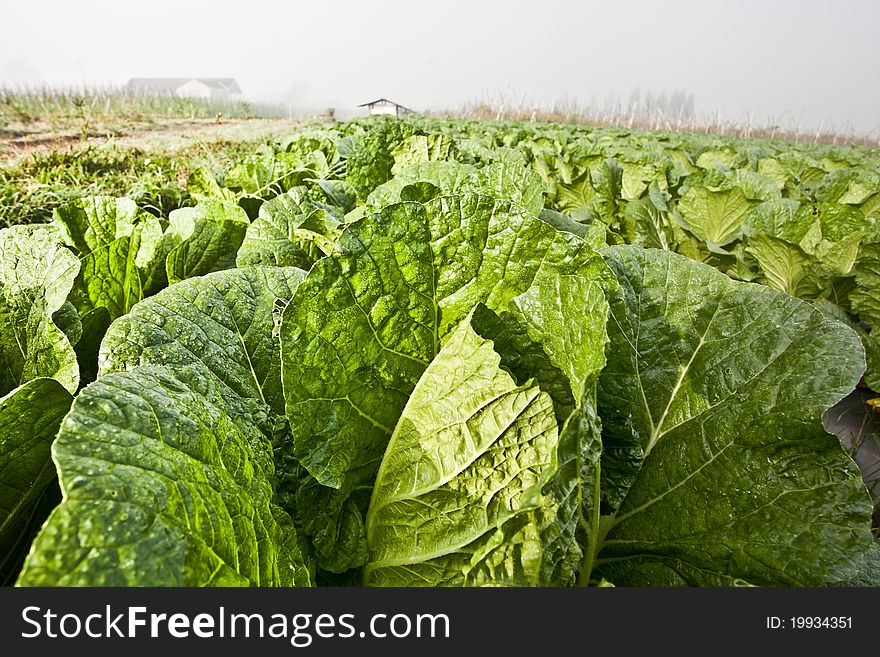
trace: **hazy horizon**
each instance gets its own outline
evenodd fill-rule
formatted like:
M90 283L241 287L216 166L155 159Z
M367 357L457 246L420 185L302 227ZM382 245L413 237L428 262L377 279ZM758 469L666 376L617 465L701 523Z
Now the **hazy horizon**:
M615 5L549 0L536 4L520 0L483 2L392 0L367 3L348 0L320 4L255 0L246 4L223 1L204 3L157 0L147 5L92 0L69 2L36 0L3 8L7 25L14 26L0 43L0 85L122 85L131 77L235 77L247 98L311 109L334 107L343 115L359 104L383 96L419 110L456 108L483 101L550 107L558 102L602 107L612 102L628 103L636 89L642 94L692 94L698 115L720 113L728 119L794 125L803 130L823 128L880 135L880 92L873 67L880 54L870 32L880 23L880 3L862 0L788 2L747 0L736 2L673 0L663 3L633 0Z

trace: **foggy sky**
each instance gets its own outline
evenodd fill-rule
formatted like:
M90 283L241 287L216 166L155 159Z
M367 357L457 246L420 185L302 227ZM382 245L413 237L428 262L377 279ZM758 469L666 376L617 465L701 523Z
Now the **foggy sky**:
M248 99L285 101L301 106L344 110L383 95L415 109L453 108L482 100L549 105L558 100L600 105L616 97L626 102L635 89L656 94L681 90L692 93L699 113L716 112L738 119L750 111L756 123L795 124L804 130L823 126L875 135L880 133L880 42L874 35L880 23L880 3L875 0L687 0L595 2L568 0L442 0L230 1L154 0L147 2L89 0L5 2L0 43L0 84L124 84L129 77L236 77Z

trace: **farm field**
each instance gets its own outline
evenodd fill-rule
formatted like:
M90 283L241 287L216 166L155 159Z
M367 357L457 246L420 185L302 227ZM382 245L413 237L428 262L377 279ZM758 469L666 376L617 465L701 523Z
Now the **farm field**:
M179 135L139 134L125 142L10 157L0 170L0 321L0 395L0 582L25 586L482 586L880 586L880 448L877 415L880 371L880 149L537 123L377 117L347 122L233 124L208 145L200 139L178 148Z

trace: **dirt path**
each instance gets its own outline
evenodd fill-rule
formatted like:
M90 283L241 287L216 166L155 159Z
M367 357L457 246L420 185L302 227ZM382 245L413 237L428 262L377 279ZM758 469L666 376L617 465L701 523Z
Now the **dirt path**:
M93 135L85 139L73 130L59 131L35 131L26 135L12 135L0 137L0 164L9 165L34 153L55 150L78 149L101 147L136 148L147 151L155 150L172 151L185 148L199 142L240 141L277 137L294 132L302 128L304 122L300 120L278 119L223 120L220 124L213 119L185 120L169 120L149 128L139 127L129 130L120 130L114 135Z

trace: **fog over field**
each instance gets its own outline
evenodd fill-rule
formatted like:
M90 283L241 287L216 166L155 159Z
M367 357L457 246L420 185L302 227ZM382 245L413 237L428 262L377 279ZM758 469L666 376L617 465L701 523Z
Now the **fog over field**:
M590 105L627 104L637 98L692 94L696 112L706 115L719 112L731 119L795 125L804 131L820 127L876 135L880 129L880 87L876 83L877 42L873 34L880 23L880 4L874 0L805 1L759 0L692 0L604 2L493 0L478 2L458 0L337 0L333 2L274 2L270 0L195 2L165 0L126 3L97 0L35 0L4 5L4 35L0 43L0 85L124 84L129 77L236 77L247 99L284 102L299 108L336 108L342 116L359 104L383 96L419 110L453 108L476 102L551 106L558 101Z

